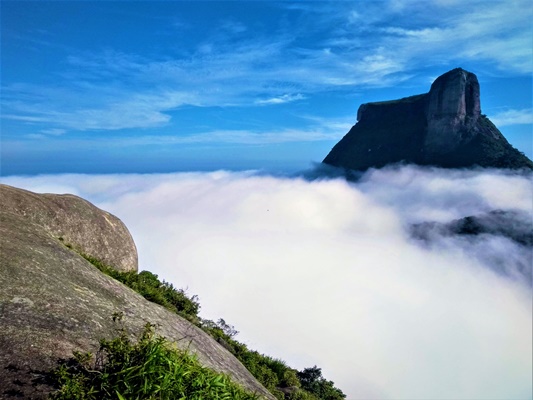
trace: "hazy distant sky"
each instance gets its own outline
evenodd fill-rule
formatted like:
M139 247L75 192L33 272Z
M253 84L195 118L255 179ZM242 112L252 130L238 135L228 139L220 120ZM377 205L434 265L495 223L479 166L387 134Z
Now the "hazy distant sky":
M364 102L392 99L427 92L433 79L456 66L476 73L480 81L482 112L488 115L515 147L532 157L532 30L533 8L530 0L342 1L325 2L223 1L209 2L1 1L1 171L2 175L68 172L166 172L171 171L257 168L272 171L291 171L305 168L313 161L320 161L355 122L357 109Z

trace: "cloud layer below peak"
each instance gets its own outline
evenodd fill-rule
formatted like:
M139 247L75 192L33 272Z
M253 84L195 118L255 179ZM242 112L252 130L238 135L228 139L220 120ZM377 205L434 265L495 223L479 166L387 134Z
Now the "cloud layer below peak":
M352 399L531 399L532 348L531 307L531 248L499 235L433 237L429 245L410 236L409 226L422 222L444 222L497 210L513 211L531 217L531 176L495 171L450 171L406 167L368 171L357 184L338 179L314 180L263 175L252 172L238 173L223 172L146 175L68 175L2 178L4 183L39 191L76 193L119 216L131 230L139 249L141 266L200 296L204 318L224 318L241 332L239 338L257 350L282 359L298 369L319 364L327 378L333 380Z

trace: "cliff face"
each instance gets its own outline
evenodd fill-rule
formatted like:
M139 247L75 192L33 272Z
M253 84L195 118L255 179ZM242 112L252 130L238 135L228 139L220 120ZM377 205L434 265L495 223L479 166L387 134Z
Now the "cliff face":
M182 348L186 347L197 354L202 364L215 370L229 374L236 382L268 399L275 399L248 371L236 358L206 333L181 317L156 304L150 302L124 285L102 273L75 251L64 245L68 240L82 240L75 245L99 260L123 246L133 251L131 236L125 226L115 217L75 196L40 195L0 184L0 292L0 399L32 398L44 400L51 388L39 379L40 373L56 366L58 359L72 357L72 351L96 351L100 338L116 337L117 329L111 318L114 312L124 312L124 324L129 332L140 332L147 321L158 326L157 332ZM83 237L89 242L101 242L102 254L92 245L85 247ZM121 264L122 256L117 259L119 267L130 264ZM79 236L75 236L75 229L80 229ZM106 242L115 244L106 247Z
M477 78L474 74L461 69L457 69L449 72L436 79L432 85L429 94L426 114L427 126L427 132L424 145L429 153L443 154L454 150L469 138L468 136L475 132L474 128L481 114L480 101L480 90Z
M435 80L431 87L429 93L392 101L364 104L360 106L357 117L358 121L341 141L335 145L323 162L333 166L356 170L365 170L372 167L382 167L388 164L402 162L453 168L476 166L502 168L524 168L533 169L533 162L510 145L498 129L481 113L479 84L476 75L459 68L448 72Z

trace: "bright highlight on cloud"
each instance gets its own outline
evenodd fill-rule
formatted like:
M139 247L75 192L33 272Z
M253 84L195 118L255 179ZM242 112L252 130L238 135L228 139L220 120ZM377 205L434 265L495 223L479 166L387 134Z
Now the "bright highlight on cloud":
M259 100L258 99L255 103L257 104L264 105L270 105L281 104L285 103L304 99L305 97L300 94L285 94L280 96L267 99Z
M477 236L458 235L432 238L429 244L410 236L410 225L430 221L442 223L495 210L511 211L532 221L532 177L497 171L450 171L403 167L367 172L357 184L338 179L314 180L226 172L147 175L68 175L2 178L3 183L38 191L77 193L120 217L130 229L139 248L140 266L200 296L204 318L224 318L241 332L238 338L258 350L283 359L298 369L318 364L327 378L332 380L352 399L531 399L532 383L531 248L506 237L487 233ZM524 263L530 272L512 273L524 268Z

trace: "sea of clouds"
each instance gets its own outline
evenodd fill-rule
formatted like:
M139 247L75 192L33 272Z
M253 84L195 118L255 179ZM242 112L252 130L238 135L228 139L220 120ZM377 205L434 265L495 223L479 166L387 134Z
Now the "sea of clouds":
M77 194L120 217L129 228L139 249L140 269L146 269L200 297L202 317L213 319L223 318L241 332L236 338L260 351L285 360L290 366L300 369L315 365L352 399L530 399L532 395L532 248L500 234L461 235L429 233L424 239L412 236L413 225L429 222L442 223L499 210L513 213L506 226L531 224L533 213L532 176L495 170L446 170L404 166L369 171L353 183L341 178L278 177L254 172L232 172L106 175L52 175L28 177L2 177L1 182L34 191Z

